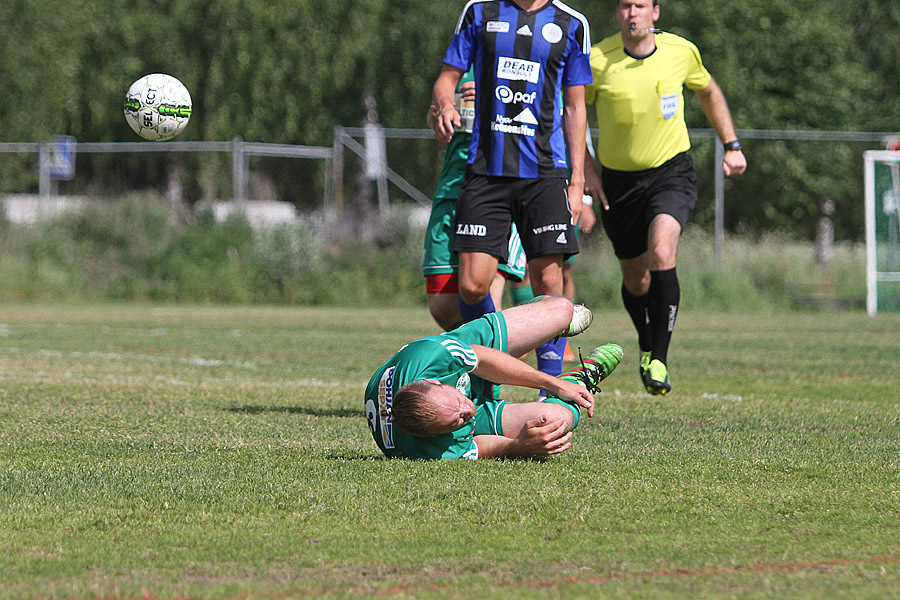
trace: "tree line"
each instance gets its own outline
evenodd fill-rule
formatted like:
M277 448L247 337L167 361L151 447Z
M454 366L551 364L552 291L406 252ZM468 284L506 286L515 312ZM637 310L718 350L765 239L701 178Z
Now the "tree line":
M334 126L359 126L373 110L384 127L422 128L432 85L464 2L426 2L422 0L344 0L333 2L302 0L58 0L51 3L3 0L0 11L0 142L34 142L65 134L82 141L134 141L122 117L121 104L129 83L149 72L165 72L180 78L191 91L195 112L181 140L229 140L238 135L249 141L331 146ZM900 131L900 91L896 82L900 67L900 3L875 0L751 0L728 4L718 0L661 0L660 27L696 42L708 68L724 90L738 129L801 129L867 131ZM873 145L769 141L747 144L751 170L739 181L728 183L727 228L757 231L787 229L809 237L825 197L834 201L838 239L862 238L862 151ZM425 152L401 148L389 157L391 166L426 191L433 183L441 150L435 142ZM110 169L101 157L84 164L104 184L151 182L166 158L131 158L127 169ZM572 0L569 4L589 17L594 42L615 33L614 0L592 1ZM36 175L15 158L0 156L0 190L36 186ZM689 127L708 127L698 103L688 101ZM198 191L215 172L189 173L187 187ZM696 148L701 176L713 150L709 143ZM696 218L701 225L712 223L711 202L702 202ZM294 178L313 178L308 166L291 170ZM700 180L702 198L711 198L711 183ZM288 187L310 186L288 177ZM260 168L284 168L263 163Z

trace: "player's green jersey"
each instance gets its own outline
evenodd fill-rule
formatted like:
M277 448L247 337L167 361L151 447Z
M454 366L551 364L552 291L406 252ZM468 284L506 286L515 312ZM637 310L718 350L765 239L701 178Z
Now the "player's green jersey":
M394 395L407 383L424 379L435 379L445 384L451 385L474 402L477 407L493 401L491 383L469 373L477 367L478 359L470 344L484 345L506 352L506 330L505 319L501 313L492 313L445 334L425 337L405 346L377 370L370 380L365 393L365 409L368 425L379 448L389 457L399 456L417 459L436 459L477 458L478 452L474 439L476 432L476 419L471 419L453 432L432 437L413 436L394 426L388 410L392 407ZM486 433L479 427L479 433Z
M670 33L655 34L656 51L642 60L626 54L620 33L613 35L593 46L590 59L594 80L585 90L586 104L595 103L599 133L597 141L597 158L604 167L624 171L638 171L657 167L691 147L684 116L683 86L693 90L703 89L710 84L711 77L703 65L698 49L690 41Z
M457 109L461 114L462 126L455 131L446 149L441 171L434 196L437 199L457 198L461 187L467 166L469 147L472 130L472 122L474 118L474 104L467 106L461 106L461 96L457 93ZM473 80L472 71L470 70L462 76L457 91L462 84Z

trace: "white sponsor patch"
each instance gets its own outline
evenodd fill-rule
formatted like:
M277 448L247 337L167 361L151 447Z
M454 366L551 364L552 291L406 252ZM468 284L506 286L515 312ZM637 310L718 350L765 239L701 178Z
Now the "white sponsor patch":
M495 121L491 123L491 130L505 134L522 135L529 137L534 137L536 134L536 129L524 124L514 124L512 119L503 115L496 115Z
M530 93L518 92L513 92L508 86L500 85L495 90L495 97L505 104L519 103L526 104L531 104L535 103L537 91Z
M544 39L548 42L552 44L558 43L563 38L563 32L561 28L554 23L548 23L542 28L541 33Z
M537 119L529 108L525 108L522 112L513 119L514 121L530 125L537 125L538 123Z
M494 21L488 21L485 25L485 31L488 33L508 33L510 29L510 25L508 22Z
M389 411L392 409L393 395L393 375L396 367L391 366L384 373L380 381L378 391L378 406L374 409L379 412L377 415L380 426L382 441L386 449L394 448L394 444L392 431L393 427L392 418ZM387 412L386 416L382 416L382 412Z
M532 229L534 235L539 235L548 232L567 231L568 226L565 222L560 224L552 224Z
M676 91L676 93L662 95L660 98L660 107L662 115L666 119L670 119L676 114L679 104L679 95Z
M464 395L467 395L467 391L470 383L470 377L468 373L463 373L459 378L455 387L457 391Z
M504 57L500 57L498 62L497 71L497 77L501 79L511 80L526 81L533 83L537 83L540 75L540 64L536 62L516 58Z
M457 235L462 235L484 237L487 235L486 226L477 224L458 224L456 232Z

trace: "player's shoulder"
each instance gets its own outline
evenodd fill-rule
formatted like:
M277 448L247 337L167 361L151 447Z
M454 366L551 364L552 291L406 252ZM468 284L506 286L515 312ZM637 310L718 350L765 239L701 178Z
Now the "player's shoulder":
M559 0L552 0L547 4L558 10L569 15L574 18L580 21L587 27L589 26L587 17L568 4Z
M467 26L479 23L480 21L481 8L486 4L496 4L502 0L468 0L461 12L457 23L456 32L458 32L465 25Z
M475 7L487 4L498 4L505 0L468 0L465 5L462 12L464 14L468 12Z

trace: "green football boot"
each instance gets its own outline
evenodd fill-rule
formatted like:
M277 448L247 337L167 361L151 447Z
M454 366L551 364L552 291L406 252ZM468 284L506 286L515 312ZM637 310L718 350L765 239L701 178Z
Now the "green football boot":
M599 384L609 376L623 358L624 352L620 345L612 343L608 343L592 350L586 358L581 358L581 365L559 377L577 381L583 385L592 393L600 392Z
M649 367L651 360L651 351L641 351L640 356L639 372L642 382L644 381L645 375Z
M646 370L642 376L646 391L652 394L659 395L666 395L671 389L666 365L658 359L653 359L649 364Z

